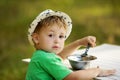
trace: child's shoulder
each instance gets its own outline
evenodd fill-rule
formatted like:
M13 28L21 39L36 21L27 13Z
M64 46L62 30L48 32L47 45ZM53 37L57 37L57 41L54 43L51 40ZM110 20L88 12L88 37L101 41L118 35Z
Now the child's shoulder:
M34 55L45 57L43 56L54 56L56 54L54 53L43 50L36 50L34 53Z
M45 60L49 60L55 58L56 55L53 53L48 52L43 50L36 50L33 55L32 58L32 60L38 60L36 61L40 60L39 61Z

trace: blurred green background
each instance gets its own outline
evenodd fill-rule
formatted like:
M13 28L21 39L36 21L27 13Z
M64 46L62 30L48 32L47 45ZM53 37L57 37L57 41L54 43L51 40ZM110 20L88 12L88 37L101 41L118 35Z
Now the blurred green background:
M24 80L28 64L21 61L24 58L32 57L31 56L34 49L29 43L27 39L27 30L29 26L29 25L36 16L42 11L46 9L50 9L62 11L66 13L72 18L73 22L73 30L70 37L67 39L66 44L70 43L70 42L82 37L90 35L93 35L97 37L97 45L99 45L105 43L120 45L120 0L18 0L0 0L0 49L0 80L9 80L7 79L14 80Z

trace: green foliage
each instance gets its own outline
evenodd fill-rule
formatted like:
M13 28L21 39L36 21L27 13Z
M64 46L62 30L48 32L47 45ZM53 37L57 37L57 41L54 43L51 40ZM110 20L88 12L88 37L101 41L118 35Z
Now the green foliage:
M1 0L0 5L0 25L1 23L0 30L0 42L1 40L0 47L0 80L9 80L7 79L14 80L24 80L27 69L28 64L21 61L23 58L27 58L32 56L32 52L34 51L33 47L30 46L27 39L27 30L29 26L29 25L36 16L42 11L46 9L48 9L59 10L67 13L72 18L73 22L73 29L71 35L67 40L66 44L70 43L70 42L88 35L93 35L97 37L97 45L104 43L107 43L120 45L120 19L120 4L119 6L120 1L118 0L90 0L92 1L86 0L19 0L21 1L13 0Z

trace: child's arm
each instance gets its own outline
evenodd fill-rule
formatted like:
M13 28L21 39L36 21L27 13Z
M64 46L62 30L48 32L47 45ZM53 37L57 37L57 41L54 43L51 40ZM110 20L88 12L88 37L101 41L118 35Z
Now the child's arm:
M82 70L75 71L70 74L66 77L65 76L64 80L91 80L93 78L98 77L96 76L100 73L100 69L98 68L90 68L92 69Z
M93 78L96 78L98 76L107 76L112 75L116 72L113 68L113 70L103 70L99 68L90 68L92 69L82 70L75 71L69 74L68 76L63 79L66 80L93 80Z
M93 47L97 44L94 43L96 42L96 38L93 36L87 36L89 37L85 37L81 39L79 39L73 42L64 48L63 51L58 54L60 57L64 59L76 50L80 47L83 46L87 46L89 42L89 44Z

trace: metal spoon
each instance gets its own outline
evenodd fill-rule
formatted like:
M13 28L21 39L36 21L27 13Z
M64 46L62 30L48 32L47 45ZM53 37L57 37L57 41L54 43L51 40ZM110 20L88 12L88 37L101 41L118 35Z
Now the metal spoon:
M86 57L88 54L87 53L91 45L88 43L88 44L85 51L81 56L82 57Z

